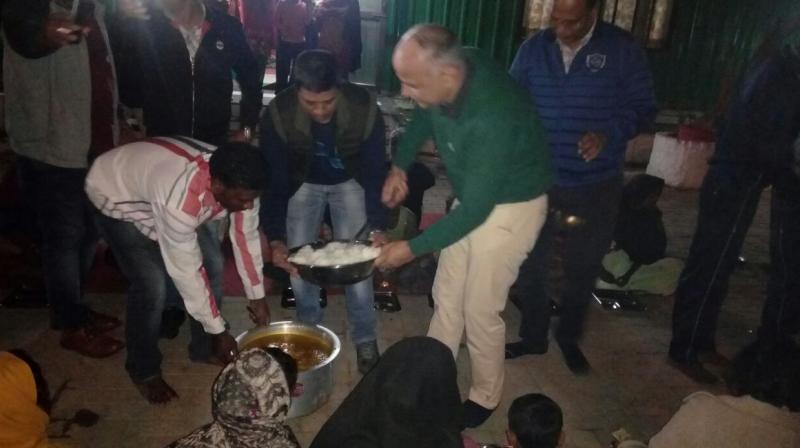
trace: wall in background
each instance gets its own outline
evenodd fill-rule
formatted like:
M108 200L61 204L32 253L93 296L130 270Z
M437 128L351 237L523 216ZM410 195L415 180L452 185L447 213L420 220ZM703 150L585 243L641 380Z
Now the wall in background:
M659 102L662 108L716 112L726 101L754 53L764 40L767 32L777 29L776 22L778 18L789 19L793 16L800 16L800 1L790 0L676 0L674 7L669 38L664 48L649 51Z
M494 57L497 61L509 67L522 37L522 27L525 4L525 0L388 0L386 4L387 20L384 60L379 86L385 90L396 91L400 88L391 68L391 51L401 35L414 24L431 22L445 25L457 33L465 45L478 47Z
M675 0L668 39L662 48L648 50L654 77L659 104L663 108L714 112L730 93L753 54L763 41L767 31L776 29L776 20L800 16L800 0ZM523 19L525 8L525 0L385 0L387 20L384 57L379 84L384 90L397 91L398 84L390 65L391 50L399 37L413 24L431 22L443 24L456 31L465 43L484 49L503 65L509 66L519 45L524 38ZM796 35L800 42L800 31Z

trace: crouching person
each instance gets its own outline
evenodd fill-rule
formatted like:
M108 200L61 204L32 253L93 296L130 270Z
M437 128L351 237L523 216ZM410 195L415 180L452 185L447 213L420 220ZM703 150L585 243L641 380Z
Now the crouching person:
M219 243L209 222L231 216L230 237L237 266L256 324L267 324L270 318L265 296L258 225L259 197L267 180L260 151L244 143L229 143L216 148L187 137L150 139L117 148L97 158L87 175L86 192L98 211L98 222L123 272L130 282L127 310L126 336L128 347L126 369L144 397L152 403L165 403L178 396L163 379L160 368L162 357L158 345L162 311L168 294L180 293L189 314L201 324L208 336L193 334L193 338L209 337L210 355L217 360L228 364L237 352L236 342L227 330L216 301L222 296L222 256Z
M261 149L269 161L270 181L267 197L270 207L262 210L262 218L276 264L286 264L288 248L305 245L318 239L326 208L330 211L334 239L352 239L366 223L371 230L384 230L388 213L381 203L381 190L386 174L384 122L374 96L364 88L338 80L335 57L322 49L300 53L294 66L294 85L276 96L266 110L260 126ZM351 338L356 346L357 368L363 375L376 364L379 358L374 301L373 281L372 277L345 287L347 316ZM297 303L297 320L314 325L322 322L323 315L318 299L320 295L319 287L294 275L291 280ZM373 233L373 240L378 244L386 241L382 233Z

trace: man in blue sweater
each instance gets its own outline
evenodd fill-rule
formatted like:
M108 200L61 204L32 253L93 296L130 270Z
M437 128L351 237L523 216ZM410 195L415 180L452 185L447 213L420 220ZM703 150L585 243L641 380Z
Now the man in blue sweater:
M260 143L270 169L270 184L264 202L269 205L261 209L261 221L270 240L274 265L292 268L286 263L288 248L300 246L317 241L326 207L331 211L334 239L351 239L366 222L375 230L384 230L388 213L381 203L381 191L387 171L384 122L374 95L362 87L338 80L334 56L325 50L309 50L297 56L294 68L294 86L280 92L267 108L260 124ZM378 360L373 286L371 278L345 288L347 313L351 338L356 345L358 370L365 374ZM293 272L291 283L296 296L297 320L318 325L323 318L318 299L320 288L303 280Z
M630 34L598 19L599 4L598 0L556 0L551 14L551 27L534 35L522 45L511 68L511 75L530 92L546 130L556 171L556 184L549 192L551 212L533 251L522 267L518 281L518 289L524 296L519 300L523 316L520 333L522 340L505 346L508 359L527 354L540 354L547 351L550 309L545 287L550 248L556 235L563 241L563 267L565 276L560 298L561 316L555 336L570 370L577 374L588 373L589 365L578 346L589 301L602 259L611 242L622 187L624 154L627 141L650 123L656 112L652 78L643 51Z

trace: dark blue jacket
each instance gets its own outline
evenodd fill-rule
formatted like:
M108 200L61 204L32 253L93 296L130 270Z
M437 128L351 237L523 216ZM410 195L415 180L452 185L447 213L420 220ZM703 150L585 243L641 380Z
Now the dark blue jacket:
M598 22L589 41L576 55L569 72L565 73L561 51L552 29L543 30L525 41L519 50L510 70L511 75L530 92L546 131L556 171L556 184L565 187L591 184L621 175L627 141L649 126L657 111L652 78L643 49L636 43L630 34L615 26ZM596 159L588 163L583 160L578 152L577 143L586 132L600 132L608 137L607 145Z
M800 137L800 54L787 47L757 65L747 74L737 95L732 103L719 132L715 154L711 161L712 170L733 173L751 172L763 173L766 181L782 190L800 194L800 180L794 170L798 161L794 152L795 141Z

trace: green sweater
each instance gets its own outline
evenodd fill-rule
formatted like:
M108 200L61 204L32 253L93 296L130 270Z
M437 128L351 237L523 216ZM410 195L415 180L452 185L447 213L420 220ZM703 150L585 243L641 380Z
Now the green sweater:
M412 164L420 147L425 141L433 139L445 166L456 197L461 204L420 235L410 240L411 251L417 256L444 248L458 241L485 221L496 205L528 201L545 193L551 184L552 174L545 134L528 94L500 67L475 49L467 49L470 73L454 105L450 108L436 107L415 110L394 159L394 164L405 171Z

